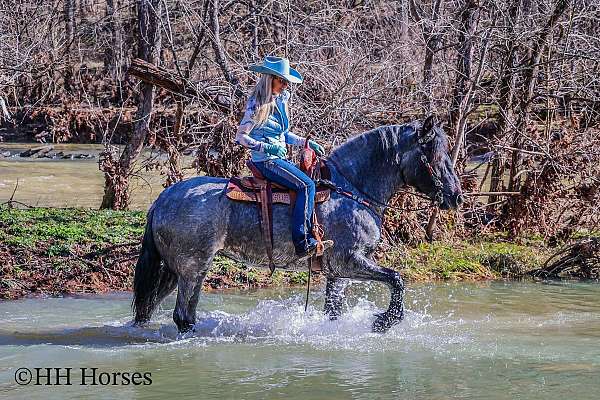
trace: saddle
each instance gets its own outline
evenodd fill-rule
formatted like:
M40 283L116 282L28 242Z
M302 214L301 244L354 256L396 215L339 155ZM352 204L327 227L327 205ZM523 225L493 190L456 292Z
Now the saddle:
M253 176L230 177L225 194L229 199L237 201L259 203L260 207L260 221L262 237L269 260L269 266L272 275L275 269L273 257L272 203L287 204L292 210L295 204L296 196L294 191L280 185L265 178L250 159L245 163ZM318 160L314 151L308 147L308 138L302 151L298 168L304 172L315 181L322 179L330 180L330 172L324 161ZM318 242L317 251L309 264L313 272L318 272L322 270L321 260L323 252L322 240L324 232L321 226L318 222L315 207L311 219L313 227L313 235ZM317 186L315 192L315 204L327 201L330 197L330 188Z

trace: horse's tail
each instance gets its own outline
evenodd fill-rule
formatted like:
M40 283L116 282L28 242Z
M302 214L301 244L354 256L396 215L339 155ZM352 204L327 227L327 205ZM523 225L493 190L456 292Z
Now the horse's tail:
M149 321L153 312L160 301L169 293L173 290L177 277L174 273L169 270L167 265L163 262L155 244L152 226L154 207L151 207L147 215L147 221L141 249L135 269L134 282L134 294L132 306L135 314L135 323L140 324Z

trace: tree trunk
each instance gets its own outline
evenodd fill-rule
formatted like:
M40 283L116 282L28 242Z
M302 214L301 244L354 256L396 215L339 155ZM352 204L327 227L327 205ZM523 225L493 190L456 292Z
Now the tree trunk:
M416 3L416 0L409 0L408 8L410 16L415 23L422 26L422 33L423 39L426 45L425 50L425 54L423 66L423 78L421 84L421 107L424 114L431 113L433 106L433 92L431 82L433 75L433 63L435 54L441 41L441 37L437 30L437 23L443 0L433 0L431 16L425 16L421 6Z
M175 120L174 130L172 139L168 138L167 146L168 160L168 169L166 183L162 186L166 187L170 186L182 180L183 178L183 174L181 166L181 159L180 148L182 140L182 131L184 112L185 105L182 100L178 100Z
M473 49L473 38L476 28L475 17L478 6L478 0L465 0L461 13L461 21L459 31L459 48L457 58L457 72L450 110L450 130L455 130L460 116L460 112L461 104L466 94L467 88L470 82L472 65Z
M106 0L106 15L108 32L110 37L109 46L106 47L104 57L104 68L106 73L110 74L111 78L116 81L120 79L119 68L121 64L122 53L122 38L119 21L116 14L120 4L120 0Z
M224 49L221 42L220 35L219 10L219 0L211 0L210 15L210 26L212 33L212 42L213 48L217 62L221 69L226 80L234 86L237 86L239 81L230 68Z
M409 12L410 14L409 7L409 0L400 0L397 11L399 15L399 18L401 26L401 38L404 42L409 40Z
M78 15L79 13L79 21L83 21L87 20L88 16L89 13L93 13L93 6L89 4L89 0L79 0Z
M198 56L203 48L205 44L205 34L207 25L207 20L209 12L209 6L210 0L203 0L202 17L201 21L195 29L192 30L196 39L196 43L193 51L188 61L184 75L186 79L190 79L191 72L194 66Z
M520 99L518 107L518 116L516 124L515 133L512 146L516 150L512 150L511 165L508 188L509 191L519 191L521 186L521 176L520 172L522 161L522 153L518 150L523 147L523 130L526 128L529 112L533 98L540 66L540 61L548 40L558 21L570 4L570 0L559 0L552 14L547 21L539 35L533 38L531 54L525 68L520 94Z
M127 209L129 205L129 180L134 162L141 152L149 130L150 119L153 107L153 85L142 81L140 95L138 101L138 108L135 119L134 131L115 165L112 169L104 167L106 184L104 198L100 208ZM139 34L138 57L150 63L157 63L161 45L160 22L163 0L138 0L138 28ZM108 156L107 163L111 161Z
M440 41L440 35L436 31L436 25L443 0L435 0L433 5L432 14L428 26L424 31L424 38L426 42L426 50L423 71L423 81L427 83L431 81L433 75L432 69L434 56Z
M74 43L75 33L75 0L65 0L64 3L63 11L65 23L65 43L66 67L64 75L64 85L65 91L70 92L73 84L73 68L71 50Z
M260 43L259 34L259 28L260 18L258 12L258 0L251 0L249 3L249 11L252 16L252 53L257 60L259 56L259 47Z
M513 119L513 99L515 87L515 67L517 59L517 39L515 33L505 46L508 50L500 84L499 114L498 119L497 138L505 137L507 133L507 128ZM497 154L492 161L489 192L498 192L503 190L503 178L505 167L505 161L501 155ZM508 27L513 30L517 25L522 9L522 0L516 0L509 10ZM488 204L496 203L499 199L495 196L490 196L488 200Z
M475 86L471 81L471 69L473 53L473 38L476 27L475 13L479 5L477 0L465 0L461 17L461 21L459 41L459 52L457 56L457 74L456 81L450 114L450 123L451 129L455 131L455 142L452 154L452 165L456 168L458 158L463 146L466 126L466 113L472 98L472 92ZM433 233L435 226L439 209L435 208L430 216L426 230L426 237L429 241L433 240ZM476 76L474 80L476 85L480 78L487 48L489 36L487 36L485 42L480 65Z
M422 112L426 115L431 113L433 109L433 90L431 85L431 81L433 76L433 64L434 56L437 51L441 39L440 34L436 32L436 26L443 0L434 0L432 7L432 12L429 18L423 15L423 9L413 0L409 0L409 10L411 18L418 24L422 24L422 33L423 39L426 44L424 61L423 66L423 77L421 85L422 94L421 95L421 104ZM429 218L426 230L426 237L430 242L433 238L433 232L438 213L435 208Z

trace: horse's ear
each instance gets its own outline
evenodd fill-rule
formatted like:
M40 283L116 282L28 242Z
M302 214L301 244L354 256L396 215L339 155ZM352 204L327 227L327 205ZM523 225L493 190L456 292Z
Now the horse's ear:
M437 121L435 115L429 115L425 120L423 123L423 125L422 129L423 133L428 133L436 125Z
M435 135L434 127L437 123L436 117L433 115L429 115L425 120L422 125L419 135L419 142L422 144L426 143L432 140Z

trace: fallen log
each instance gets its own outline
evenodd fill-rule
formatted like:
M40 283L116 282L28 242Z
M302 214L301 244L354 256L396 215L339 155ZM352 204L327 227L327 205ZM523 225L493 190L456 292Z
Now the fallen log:
M19 154L20 157L27 157L38 158L53 150L53 146L41 146L39 147L32 148L24 151Z
M589 279L600 279L600 238L585 238L565 247L550 257L540 268L530 272L531 276L543 278L562 278L567 277Z
M226 87L216 86L203 86L198 83L194 83L184 79L174 72L145 61L136 57L132 62L128 70L129 74L136 77L145 82L162 88L180 97L189 98L198 97L213 103L219 108L225 111L231 110L232 105L232 97L230 91ZM233 94L237 97L241 96L238 90L234 90Z

